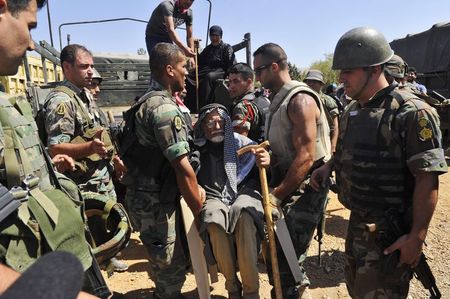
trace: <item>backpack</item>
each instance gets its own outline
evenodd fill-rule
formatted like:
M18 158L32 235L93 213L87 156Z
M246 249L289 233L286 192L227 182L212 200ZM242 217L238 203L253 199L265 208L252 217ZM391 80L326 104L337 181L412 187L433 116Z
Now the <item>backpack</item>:
M135 132L135 125L136 113L144 102L148 99L154 96L166 95L166 92L158 91L150 91L143 96L127 110L128 111L123 112L123 119L119 129L116 134L117 140L119 144L119 154L125 165L130 165L129 157L129 153L131 148L136 144L137 140L137 136Z

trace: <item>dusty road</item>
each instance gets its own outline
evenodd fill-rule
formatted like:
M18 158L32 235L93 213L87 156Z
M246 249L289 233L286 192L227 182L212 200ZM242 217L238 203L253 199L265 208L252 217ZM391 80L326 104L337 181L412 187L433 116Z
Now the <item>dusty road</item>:
M337 200L335 196L331 193L331 200L328 205L327 212L326 234L322 248L322 267L317 267L317 242L313 240L306 263L307 271L312 283L310 287L313 298L325 299L344 298L349 298L345 286L343 273L344 257L344 240L349 214ZM439 202L429 230L425 252L442 294L442 298L450 298L450 177L450 173L440 177L440 185ZM124 294L126 299L152 298L154 283L148 278L147 267L147 262L145 258L145 250L136 233L134 233L127 249L123 251L123 258L130 265L128 271L123 273L116 273L108 279L108 283L113 291ZM194 276L190 273L183 288L183 294L188 298L198 298ZM219 282L212 285L212 298L227 298L227 293L224 287L224 279L219 273ZM270 298L270 286L262 264L261 266L260 283L261 284L260 293L261 298ZM427 294L419 283L414 279L411 286L409 298L414 299L428 298Z

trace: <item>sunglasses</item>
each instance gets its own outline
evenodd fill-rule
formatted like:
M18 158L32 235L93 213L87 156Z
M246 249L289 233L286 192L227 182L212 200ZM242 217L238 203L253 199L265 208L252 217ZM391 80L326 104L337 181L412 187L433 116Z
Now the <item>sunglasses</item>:
M260 75L263 70L268 68L269 67L274 63L278 63L277 64L283 61L285 59L280 59L280 60L273 62L268 63L255 68L254 71L255 75Z
M222 119L218 120L211 120L205 123L205 126L210 129L212 129L216 127L216 124L220 125L219 126L219 127L223 127L224 125L224 120Z

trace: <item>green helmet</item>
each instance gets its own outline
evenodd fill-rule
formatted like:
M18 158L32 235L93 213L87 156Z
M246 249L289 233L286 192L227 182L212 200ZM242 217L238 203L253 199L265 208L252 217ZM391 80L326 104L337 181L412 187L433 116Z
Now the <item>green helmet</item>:
M367 27L357 27L345 33L339 40L334 51L333 64L332 68L335 70L374 66L384 64L395 54L383 35L375 29Z
M101 83L103 79L102 77L96 69L94 67L93 72L92 80L93 79L97 79L99 80L99 84Z
M309 70L304 81L309 80L313 80L321 82L323 84L325 84L323 76L323 74L320 70L312 69L310 70Z
M386 63L385 68L385 72L392 77L401 79L404 78L405 73L406 69L406 64L403 59L399 56L395 55Z

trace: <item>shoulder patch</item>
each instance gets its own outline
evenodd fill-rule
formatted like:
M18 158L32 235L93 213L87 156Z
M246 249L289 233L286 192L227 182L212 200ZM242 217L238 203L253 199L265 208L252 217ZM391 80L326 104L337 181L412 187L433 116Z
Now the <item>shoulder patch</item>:
M183 125L183 124L182 120L180 116L176 115L173 120L173 122L172 120L173 125L177 131L180 131L182 129Z
M67 107L65 103L63 102L61 102L61 104L60 102L56 108L56 114L61 115L65 115L67 111Z
M433 136L433 132L430 121L427 119L423 117L418 120L419 132L419 139L422 141L426 141L432 138Z

